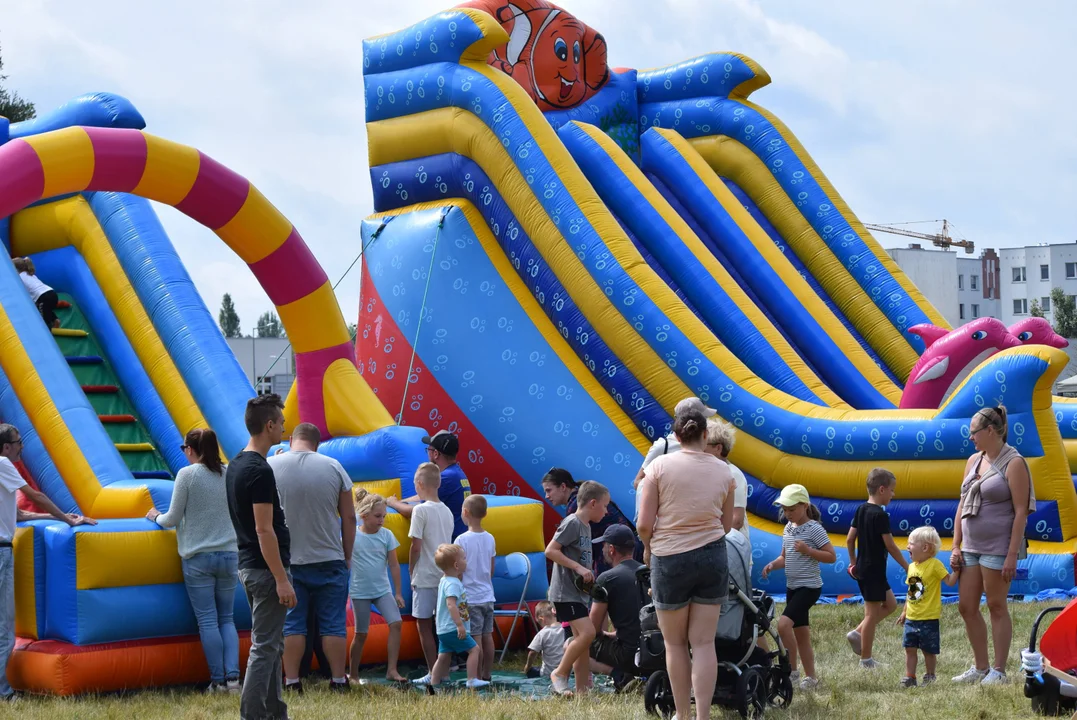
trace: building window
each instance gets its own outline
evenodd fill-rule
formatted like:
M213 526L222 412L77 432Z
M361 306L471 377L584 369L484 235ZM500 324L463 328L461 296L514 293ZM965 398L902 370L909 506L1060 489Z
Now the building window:
M1066 279L1073 279L1077 278L1077 262L1066 262L1065 265L1065 273Z
M979 318L979 304L971 304L971 311L973 319Z
M960 274L958 276L958 289L959 291L964 289L964 284L963 282L964 276Z
M1023 266L1019 267L1012 267L1012 279L1014 283L1025 282L1026 280L1026 268Z
M1051 310L1051 301L1050 297L1041 297L1041 310L1045 313L1049 313Z
M1049 265L1043 264L1040 267L1040 280L1049 280Z
M974 275L970 275L970 290L978 290L979 279L978 275L972 274Z
M964 321L965 317L965 306L962 302L962 304L959 304L959 319Z
M1013 299L1013 315L1022 315L1027 314L1027 299L1022 298L1018 299Z

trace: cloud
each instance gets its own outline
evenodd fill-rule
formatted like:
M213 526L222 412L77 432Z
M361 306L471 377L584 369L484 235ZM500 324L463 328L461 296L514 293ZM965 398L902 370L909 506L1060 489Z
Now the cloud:
M665 66L708 51L741 51L764 66L774 81L752 98L784 120L862 220L883 222L948 217L981 247L1072 240L1077 141L1070 127L1077 101L1067 90L1069 69L1077 65L1077 53L1068 37L1077 15L1068 3L1031 13L1010 5L963 0L893 4L736 0L625 1L565 0L565 5L608 38L611 65L639 67ZM378 5L330 0L305 4L276 0L192 1L172 4L114 0L95 3L33 0L4 7L3 51L11 86L46 110L87 91L108 90L128 96L145 115L150 132L197 147L249 178L294 222L334 282L359 252L359 226L372 209L366 150L361 39L400 29L443 9L448 3L424 1ZM271 304L240 261L223 252L216 236L170 209L160 208L161 219L214 315L223 292L231 292L246 326ZM359 294L357 268L337 290L345 318L355 319Z

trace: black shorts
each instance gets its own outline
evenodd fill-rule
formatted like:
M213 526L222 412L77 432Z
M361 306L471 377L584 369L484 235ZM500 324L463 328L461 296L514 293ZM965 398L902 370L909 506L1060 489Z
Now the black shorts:
M857 582L862 596L865 602L884 602L891 589L884 573L880 573L870 572L866 577L858 578Z
M637 648L621 642L617 639L609 636L604 633L600 633L591 644L589 653L591 658L599 662L630 674L636 672L635 657Z
M729 593L726 541L724 537L705 545L676 555L651 557L651 583L653 604L656 609L664 611L678 610L692 603L714 605L722 605Z
M787 603L782 615L793 620L793 627L805 627L810 625L809 618L809 611L819 599L821 595L821 588L787 588Z
M589 612L587 606L582 603L574 602L553 602L557 620L562 623L575 621L589 616Z

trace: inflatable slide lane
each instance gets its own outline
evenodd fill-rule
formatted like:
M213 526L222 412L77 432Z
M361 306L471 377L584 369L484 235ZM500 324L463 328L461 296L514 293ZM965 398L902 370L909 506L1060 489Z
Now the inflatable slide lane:
M1002 402L1010 409L1010 441L1029 459L1039 504L1028 524L1028 580L1014 584L1015 593L1074 586L1071 544L1077 533L1077 500L1049 389L1067 359L1052 344L1010 343L982 362L936 408L900 409L904 384L926 345L912 327L942 320L856 222L786 128L745 98L770 80L755 62L726 52L647 72L606 67L606 38L578 18L543 0L474 2L363 43L369 160L376 214L363 223L364 269L356 353L365 381L404 421L435 422L460 431L469 475L500 491L541 498L541 478L552 465L604 483L627 515L635 501L632 483L648 445L669 430L671 410L682 397L699 395L739 430L732 459L749 477L753 556L766 561L778 555L782 530L773 501L787 483L807 485L836 546L841 547L872 467L885 466L898 476L897 498L887 509L899 535L930 523L950 542L965 459L974 452L967 425L978 408ZM840 559L825 571L825 591L835 596L857 592ZM783 593L781 573L758 585ZM896 565L890 569L895 588L905 580Z
M144 518L148 509L169 507L173 478L186 462L179 448L190 428L213 427L228 458L246 446L243 409L254 393L147 201L168 203L216 233L251 269L277 309L296 353L297 381L287 401L287 423L313 422L327 439L321 449L343 461L355 482L373 482L389 492L411 494L413 469L426 458L421 439L427 428L398 426L357 371L353 344L328 279L296 230L248 181L197 151L142 132L144 120L128 101L110 94L83 96L39 119L12 125L0 118L0 238L12 257L31 257L40 278L61 293L61 328L47 328L11 263L0 263L0 417L21 429L26 477L65 510L100 519L99 525L73 528L51 520L21 523L15 540L17 649L8 668L12 685L23 690L67 694L207 681L208 673L182 577L175 535ZM541 572L526 586L528 564L538 564L542 546L542 507L537 500L492 497L489 524L499 540L497 593L506 602L543 597L547 585ZM242 591L236 596L235 617L246 650L251 615ZM397 515L387 523L401 539L406 574L407 524ZM403 657L418 655L417 637L409 624ZM367 660L377 661L385 643L372 642Z

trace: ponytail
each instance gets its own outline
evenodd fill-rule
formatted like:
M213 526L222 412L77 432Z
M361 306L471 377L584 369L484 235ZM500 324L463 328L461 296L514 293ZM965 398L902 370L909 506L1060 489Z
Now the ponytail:
M185 438L186 445L200 456L200 462L214 473L220 475L224 475L224 467L220 457L220 449L216 434L213 430L206 428L197 428L188 432Z
M1008 416L1007 410L1004 405L999 405L992 407L984 407L975 413L984 419L984 427L992 427L1005 443L1008 437L1008 424L1007 420Z
M821 520L821 513L818 507L813 503L809 503L809 506L807 510L808 517L812 520L818 522Z
M386 500L378 494L370 492L365 488L359 487L354 492L354 497L356 505L356 511L360 518L366 517L377 508L377 506L386 504Z

